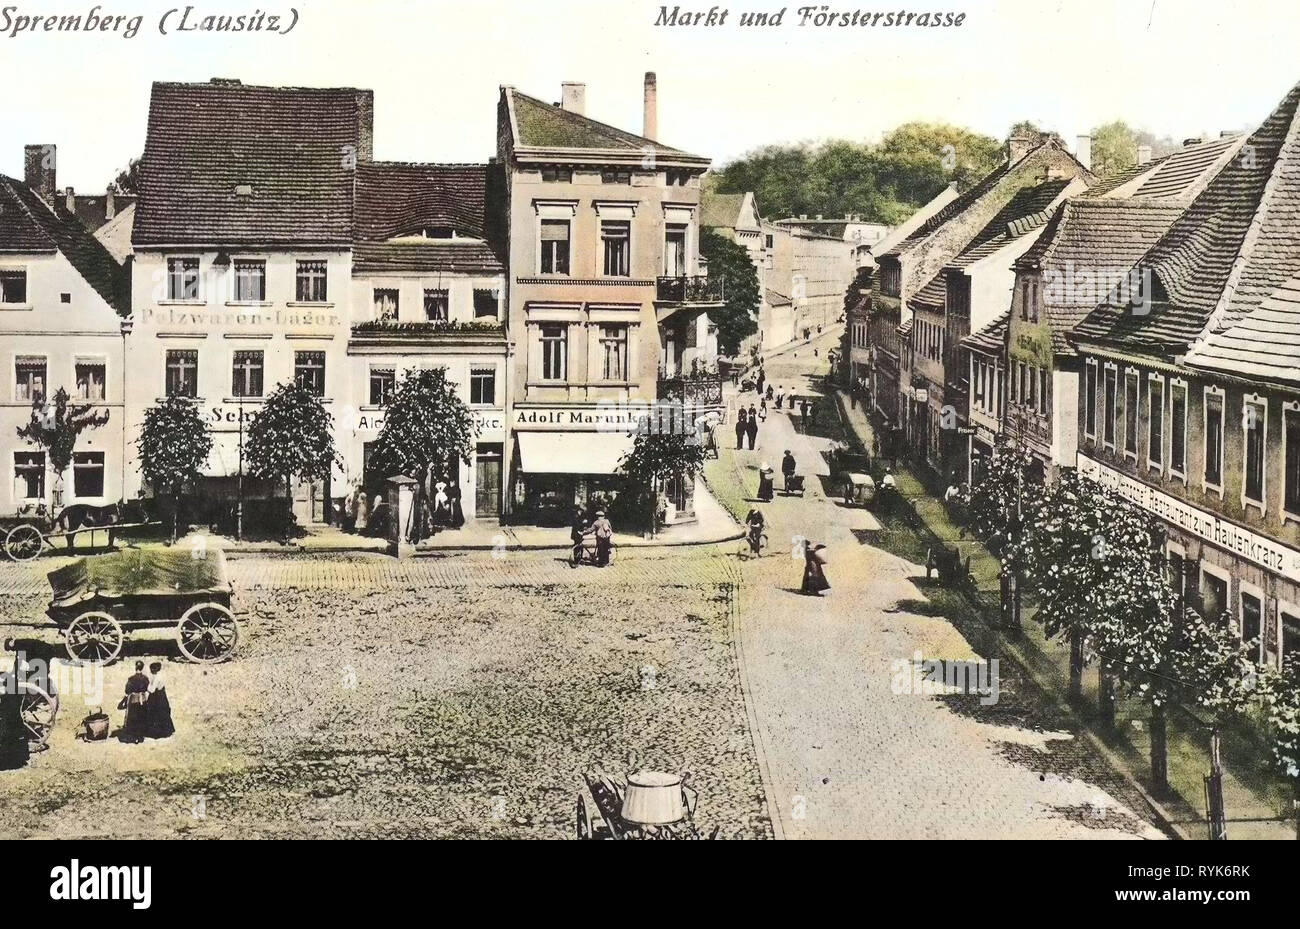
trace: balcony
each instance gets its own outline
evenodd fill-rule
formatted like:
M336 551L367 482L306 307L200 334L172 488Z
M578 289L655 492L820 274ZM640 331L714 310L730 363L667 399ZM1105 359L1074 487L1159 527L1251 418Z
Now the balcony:
M724 278L712 279L706 276L677 276L675 277L658 277L656 283L656 301L661 304L680 305L712 306L724 304L725 300Z
M657 382L657 396L659 400L680 400L686 407L697 407L722 404L722 377L716 371L675 377L666 377L660 376Z

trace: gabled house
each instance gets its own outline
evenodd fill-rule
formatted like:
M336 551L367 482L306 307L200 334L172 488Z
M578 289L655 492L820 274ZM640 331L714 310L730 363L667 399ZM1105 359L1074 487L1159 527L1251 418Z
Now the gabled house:
M769 250L769 243L763 229L762 219L753 193L725 194L705 189L702 194L700 228L712 230L745 248L757 274L762 302L758 310L758 327L756 332L744 340L740 347L740 354L745 355L755 350L760 351L765 347L765 334L772 330L774 308L767 300L765 282L772 255Z
M124 317L129 313L128 281L122 268L76 217L56 189L56 150L54 145L26 147L24 180L0 176L0 343L5 382L0 410L0 463L5 483L3 510L9 512L38 505L55 508L72 504L104 505L126 497L123 392L126 369ZM109 415L106 425L84 431L78 438L67 473L55 475L47 451L18 437L17 430L30 422L34 405L50 399L62 388L74 403L87 404Z
M1079 471L1112 486L1156 517L1166 530L1166 552L1185 601L1214 619L1226 614L1261 662L1277 663L1300 652L1300 350L1296 316L1300 287L1300 90L1298 85L1240 146L1159 239L1130 269L1130 287L1116 287L1069 335L1086 373L1078 413Z

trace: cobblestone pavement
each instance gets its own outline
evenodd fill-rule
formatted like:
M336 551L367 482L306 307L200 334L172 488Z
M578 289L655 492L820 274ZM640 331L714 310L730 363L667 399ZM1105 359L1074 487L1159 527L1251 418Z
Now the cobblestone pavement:
M740 598L739 649L769 794L780 834L787 838L977 838L1158 837L1139 794L1074 733L1070 721L1008 663L999 665L999 700L985 707L977 694L896 692L923 689L912 669L915 659L967 661L999 655L978 655L948 620L928 613L923 568L859 543L852 532L874 521L866 511L842 507L812 482L806 498L781 497L764 506L774 553L746 564ZM828 545L831 593L821 599L799 595L803 559L792 557L797 537L812 538ZM772 415L763 427L768 448L740 454L736 465L746 472L746 486L755 487L754 460L787 443L801 443L784 415Z

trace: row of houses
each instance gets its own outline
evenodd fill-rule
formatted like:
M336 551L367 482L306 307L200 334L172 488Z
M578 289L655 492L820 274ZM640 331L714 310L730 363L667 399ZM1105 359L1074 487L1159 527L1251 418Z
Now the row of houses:
M1108 485L1156 516L1164 527L1170 568L1187 601L1214 616L1228 612L1260 661L1276 664L1300 651L1300 224L1300 92L1297 86L1255 132L1192 140L1159 160L1140 152L1138 164L1117 176L1099 179L1089 170L1086 136L1072 154L1054 137L1022 152L1013 138L1004 167L943 207L878 260L877 272L849 318L862 329L864 348L849 355L857 375L867 380L878 421L944 480L976 480L1002 440L1031 450L1046 481L1072 467Z
M85 199L57 188L55 146L27 146L23 180L0 177L0 341L11 384L0 401L0 459L8 470L9 509L53 501L54 479L44 452L15 438L37 401L60 389L109 413L109 425L82 433L60 502L100 504L145 494L134 448L145 411L169 395L193 399L214 432L215 447L204 471L204 497L230 498L242 473L243 432L275 385L294 381L316 393L333 415L341 463L327 480L297 487L294 508L300 520L328 521L332 506L360 486L376 492L386 476L372 473L367 461L396 383L409 368L441 367L480 428L474 456L458 467L463 509L469 518L555 519L611 485L640 413L664 397L688 400L687 417L720 402L716 337L706 313L721 303L721 282L710 282L699 256L700 180L711 162L657 141L657 82L646 75L644 130L639 136L587 117L583 84L564 84L558 104L501 87L495 156L479 164L384 162L373 158L373 92L352 88L257 87L234 80L153 85L136 195ZM682 519L692 514L693 487L668 488Z

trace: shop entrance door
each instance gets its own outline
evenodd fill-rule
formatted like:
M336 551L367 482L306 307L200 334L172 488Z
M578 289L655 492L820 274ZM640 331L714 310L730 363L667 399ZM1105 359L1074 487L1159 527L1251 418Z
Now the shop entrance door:
M476 486L475 515L480 518L499 518L501 514L502 470L502 446L498 444L480 444L476 458Z

